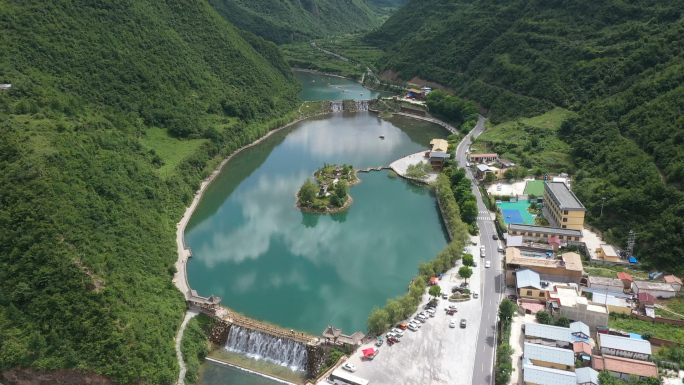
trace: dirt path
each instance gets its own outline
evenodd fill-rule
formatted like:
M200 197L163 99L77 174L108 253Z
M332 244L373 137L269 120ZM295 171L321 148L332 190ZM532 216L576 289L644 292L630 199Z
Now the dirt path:
M199 314L199 313L193 310L188 310L182 323L178 331L176 338L175 345L177 357L180 369L177 385L185 385L184 379L186 372L186 367L184 359L181 350L181 344L185 328L190 319Z

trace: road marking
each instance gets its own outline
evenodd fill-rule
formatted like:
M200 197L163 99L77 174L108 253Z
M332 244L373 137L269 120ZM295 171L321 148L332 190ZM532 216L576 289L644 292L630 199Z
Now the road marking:
M485 352L486 346L487 345L483 345L483 352Z
M488 321L490 318L490 314L488 314Z
M482 371L484 371L484 363L482 363Z

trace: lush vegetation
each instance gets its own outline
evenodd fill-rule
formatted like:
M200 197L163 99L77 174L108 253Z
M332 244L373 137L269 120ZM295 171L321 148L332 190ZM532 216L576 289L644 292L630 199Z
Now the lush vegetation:
M176 260L175 225L201 182L223 156L296 116L296 104L297 83L275 45L251 34L238 32L203 1L175 0L160 3L146 0L53 2L32 1L0 3L0 83L12 83L12 89L0 91L0 240L0 371L19 366L50 370L62 368L97 372L122 383L169 384L176 380L178 370L173 341L185 309L184 298L172 283Z
M632 332L644 335L648 333L653 337L675 341L684 344L684 326L673 325L661 323L657 323L645 321L630 317L626 315L611 313L610 316L608 326L614 329Z
M429 108L430 113L446 121L459 128L459 133L466 134L477 124L478 116L478 108L475 102L462 99L449 94L440 89L436 89L429 93L426 98L426 103Z
M498 2L487 0L413 0L406 4L379 29L368 36L368 41L387 51L377 65L406 80L417 76L453 88L457 94L476 101L490 113L494 123L540 115L558 106L577 112L577 116L567 117L558 131L558 137L568 144L573 167L577 172L573 189L588 210L587 221L602 230L606 241L624 246L630 229L638 233L635 254L640 261L652 266L682 273L680 257L684 252L684 194L681 190L684 179L684 143L682 131L682 107L684 91L683 18L684 3L677 1L638 0L627 2L621 0L564 2L533 0ZM563 163L549 166L560 168L568 158L560 155ZM606 201L602 217L599 208L605 196Z
M361 79L365 70L362 66L358 66L348 61L344 61L333 55L328 54L318 49L307 42L299 42L280 46L284 56L291 67L295 69L304 70L316 71L321 73L337 75L353 79Z
M227 20L239 28L253 33L278 44L282 44L328 36L365 31L369 30L380 25L381 21L379 13L385 14L390 11L392 7L386 11L379 7L372 7L363 0L292 0L288 1L260 0L241 1L237 0L209 0L210 4Z
M388 326L393 325L407 318L416 311L417 307L426 291L426 286L430 278L450 269L461 256L467 237L467 226L461 219L458 205L454 197L448 177L443 173L438 176L436 184L439 198L445 213L449 229L453 235L453 239L431 262L421 262L418 268L418 276L411 282L407 293L394 299L389 299L383 309L374 308L367 321L368 330L372 333L379 334L387 330Z
M660 385L661 381L659 378L651 377L640 379L636 376L628 381L618 378L609 371L605 370L599 373L599 381L601 385L627 385L635 383L646 385Z
M416 164L412 164L407 167L406 176L408 177L420 179L426 179L429 173L433 171L433 169L431 165L421 161Z
M186 326L181 344L181 350L186 366L185 382L188 384L194 384L197 380L199 376L200 365L209 352L209 343L207 340L207 333L211 330L207 330L207 325L213 324L213 320L207 315L201 313L189 321Z
M496 352L496 362L497 364L495 376L495 385L505 385L510 382L511 374L513 369L512 356L514 351L510 344L510 337L512 325L512 318L515 314L517 306L515 303L507 299L503 299L499 306L498 312L501 326L504 331L499 336Z
M508 159L522 167L517 173L517 177L522 177L521 172L535 168L535 174L540 174L548 172L563 172L574 173L570 151L570 146L562 140L558 133L562 123L568 118L577 115L569 111L561 108L556 108L544 114L530 118L520 118L514 121L505 122L488 129L476 138L472 147L477 148L477 153L496 152L502 158Z
M324 167L318 170L314 174L316 184L307 179L300 188L298 192L298 201L299 207L310 209L314 211L331 211L343 207L348 199L348 192L349 186L359 182L352 165L346 165L341 166L324 164ZM326 191L322 196L318 193L322 190Z

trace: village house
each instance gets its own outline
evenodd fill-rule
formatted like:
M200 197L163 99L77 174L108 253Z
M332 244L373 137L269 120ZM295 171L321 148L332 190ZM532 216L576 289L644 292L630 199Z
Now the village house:
M645 306L654 306L655 302L655 297L649 293L645 292L644 292L637 294L637 298L639 302L639 307L642 308Z
M430 142L431 148L430 152L447 152L448 150L448 144L447 140L441 139L432 139Z
M498 154L494 153L488 153L486 154L470 154L468 155L470 162L477 163L486 163L493 162L497 160L498 160Z
M583 233L581 229L575 229L555 227L538 226L521 224L508 224L508 234L513 236L518 235L522 235L524 241L538 241L542 239L548 242L552 238L557 238L565 243L561 242L561 246L565 246L565 244L570 244L577 245L583 243Z
M535 271L530 269L519 269L515 271L516 279L516 284L519 297L524 298L542 300L546 300L546 289L542 287L542 286L539 274Z
M534 323L528 323L524 324L525 342L563 348L571 349L574 342L581 341L588 342L589 334L589 326L580 322L572 322L570 328Z
M587 366L591 363L591 358L592 348L588 341L577 341L572 343L573 350L576 360L582 361L582 366Z
M538 273L541 281L548 281L566 283L574 283L579 284L582 277L583 267L580 255L575 253L566 253L561 255L560 259L551 259L522 256L520 248L511 247L507 247L505 264L506 272L506 281L508 285L516 285L516 270L528 268L533 270Z
M624 292L624 285L622 280L616 278L612 278L595 276L589 276L587 286L590 288L597 289L622 293Z
M632 291L637 295L641 293L648 293L657 298L670 298L674 297L677 293L670 283L663 282L643 281L633 281L632 286Z
M601 290L593 290L591 293L590 304L605 306L609 313L616 313L628 315L633 311L632 304L630 300L632 295Z
M598 342L601 353L605 355L610 355L641 360L648 360L652 353L650 342L646 340L599 333L598 336Z
M522 366L523 370L523 380L525 385L577 385L577 380L575 372L556 369L533 365L532 363L526 362L524 361Z
M578 286L570 284L566 286L560 285L555 285L553 290L548 292L548 297L547 306L554 317L565 316L571 320L580 321L592 328L608 326L609 312L605 306L593 304L590 304L587 298L581 296L581 292Z
M502 158L500 158L496 160L496 161L499 166L500 169L503 170L510 168L515 167L515 163L514 163L509 160Z
M632 375L634 375L641 379L649 377L658 377L658 369L655 363L647 361L638 360L609 355L594 355L592 359L592 368L597 371L608 370L615 376L621 379L630 381Z
M527 343L524 343L524 359L528 360L535 365L562 370L574 371L575 367L575 360L574 351L567 349L537 344Z
M543 212L544 216L553 227L567 228L581 230L583 229L585 213L586 209L565 183L559 182L544 182L545 189L544 192L544 203Z
M669 275L664 277L665 282L670 284L676 292L680 291L682 287L682 283L681 279L673 275Z
M596 257L595 259L611 263L617 263L621 262L619 254L613 245L603 244L595 249Z
M617 275L618 279L620 279L623 283L623 289L631 289L631 285L633 281L632 277L627 273L623 272L618 272Z

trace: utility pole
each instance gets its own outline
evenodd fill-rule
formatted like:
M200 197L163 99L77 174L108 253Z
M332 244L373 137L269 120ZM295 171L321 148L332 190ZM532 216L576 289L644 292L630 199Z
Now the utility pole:
M602 214L604 205L606 198L604 197L600 198L602 199L602 203L601 208L600 217L602 217Z

